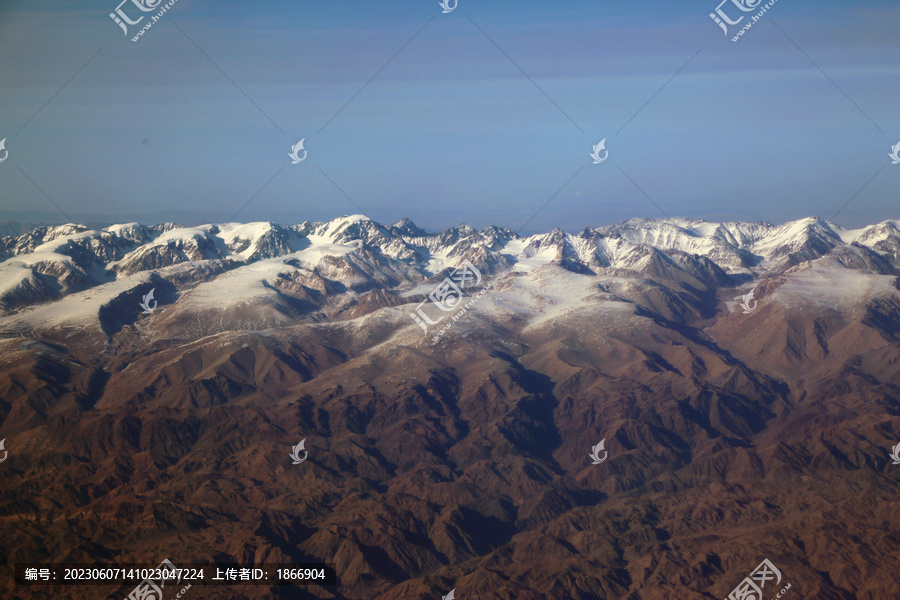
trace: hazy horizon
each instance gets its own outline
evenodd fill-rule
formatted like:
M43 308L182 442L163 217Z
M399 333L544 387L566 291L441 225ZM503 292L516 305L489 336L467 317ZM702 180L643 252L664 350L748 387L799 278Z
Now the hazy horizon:
M49 218L45 219L7 218L0 210L0 239L6 235L17 235L13 230L25 232L37 227L51 227L72 224L85 226L92 230L117 225L136 223L143 226L152 227L172 223L185 228L232 223L271 223L287 227L302 224L303 222L324 223L355 215L351 213L336 214L332 217L321 219L262 219L252 220L239 218L231 221L227 219L204 219L176 212L169 213L174 219L132 218L122 218L106 220L97 215L71 220ZM809 215L786 221L759 220L715 221L694 218L688 215L652 216L645 217L633 217L617 221L589 223L574 229L558 227L568 234L577 234L586 229L598 229L623 223L633 219L644 219L669 222L680 219L711 223L766 223L776 227L806 219L821 219L845 230L856 230L888 221L900 222L900 217L883 219L877 222L865 223L855 227L843 225L820 215ZM492 226L505 227L523 237L547 233L556 227L543 230L534 229L530 226L520 231L493 223L478 225L462 221L439 228L428 227L408 217L402 217L391 221L372 220L383 226L395 225L404 219L409 219L415 225L429 234L438 234L451 228L466 225L482 230ZM21 213L28 215L33 213Z
M788 221L814 214L851 228L897 217L896 191L900 168L891 165L887 154L900 138L900 122L894 105L899 89L895 28L900 8L881 1L858 6L780 1L735 44L708 17L716 2L599 5L500 1L487 6L462 0L454 12L442 15L437 1L315 5L277 1L253 4L180 0L135 43L108 17L118 3L92 0L74 7L59 0L37 4L13 0L0 6L0 49L8 65L0 75L0 132L10 156L0 167L0 209L14 213L33 211L73 216L120 215L142 223L150 215L233 215L237 221L324 221L342 214L363 213L384 224L408 217L427 230L440 230L464 221L476 227L497 225L526 231L573 230L640 217L679 215L711 221ZM605 138L610 160L594 166L588 153ZM309 159L294 166L287 154L303 138Z

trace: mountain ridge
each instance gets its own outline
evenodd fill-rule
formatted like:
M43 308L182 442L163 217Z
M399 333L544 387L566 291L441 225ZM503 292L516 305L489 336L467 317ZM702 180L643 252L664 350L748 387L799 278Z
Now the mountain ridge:
M900 438L900 230L895 221L847 231L813 218L785 224L711 224L690 220L634 221L571 235L561 231L522 237L505 229L459 227L427 236L410 221L385 226L356 217L290 226L232 223L197 227L118 225L108 231L38 230L3 241L0 289L0 437L7 440L0 514L17 524L6 536L6 562L203 562L331 562L341 581L336 588L204 590L204 597L424 600L453 589L463 598L693 600L725 597L765 557L792 583L791 595L832 600L893 600L900 588L891 557L900 535L893 518L900 506L900 474L887 455ZM482 278L461 290L466 308L444 313L428 296L469 259ZM304 438L309 460L294 466L287 453ZM588 453L603 438L610 457L596 466ZM88 600L102 590L72 587L67 597ZM422 328L412 317L420 306L438 324ZM159 305L141 308L151 289ZM10 587L3 596L25 599Z
M264 260L286 258L314 268L326 257L339 258L369 249L385 258L384 269L405 272L387 277L394 286L405 280L423 282L454 266L471 254L489 274L506 269L527 270L553 261L586 274L600 275L607 269L621 269L658 275L679 270L699 280L714 280L725 286L722 272L733 278L778 274L839 249L848 259L888 274L896 274L900 247L898 221L888 221L858 230L844 230L815 217L776 226L764 223L710 223L682 218L659 220L637 219L569 235L561 230L521 237L511 230L491 226L479 232L465 225L427 235L408 218L386 227L358 214L320 223L305 222L291 227L268 222L215 224L183 228L172 223L153 226L122 224L95 231L76 224L37 228L28 233L0 238L0 310L9 313L18 308L52 300L138 274L186 263L217 262L227 269L245 267Z

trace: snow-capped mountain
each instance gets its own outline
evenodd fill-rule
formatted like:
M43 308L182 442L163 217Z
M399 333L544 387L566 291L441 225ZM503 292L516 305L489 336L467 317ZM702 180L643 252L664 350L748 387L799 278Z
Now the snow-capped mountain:
M284 226L271 223L231 223L190 227L167 224L149 227L133 223L92 230L76 224L40 228L19 236L0 239L0 310L5 316L91 290L90 298L108 298L158 277L171 282L174 296L208 296L220 286L223 300L262 290L284 276L300 285L318 277L355 294L378 288L404 293L441 278L441 274L468 258L486 275L527 272L551 264L589 277L647 277L717 288L783 274L801 265L827 257L843 267L887 275L897 275L900 258L900 230L895 220L856 230L845 230L815 217L777 226L764 223L712 223L682 219L651 220L639 219L571 234L558 230L522 238L506 228L492 227L479 231L464 225L429 235L407 219L385 227L363 216L356 215L325 222ZM326 283L311 284L325 289Z
M46 227L0 241L0 433L10 457L1 466L7 513L17 519L5 542L21 562L138 562L161 556L208 557L225 562L329 562L340 575L340 592L321 597L386 600L433 597L434 582L464 582L467 597L566 598L723 598L764 555L776 561L806 598L896 598L896 574L884 564L862 572L856 556L894 556L889 527L900 488L887 456L900 435L900 226L897 220L849 231L813 217L790 223L709 223L686 219L634 220L571 234L558 230L526 237L497 226L478 231L464 224L432 235L406 219L387 226L353 215L319 224L229 223L192 226L123 224L96 231L77 225ZM446 312L428 297L468 259L481 273L457 309ZM304 439L310 460L293 466L287 452ZM587 452L605 439L608 461L593 465ZM70 597L87 600L98 593L87 586ZM254 598L273 597L260 586Z

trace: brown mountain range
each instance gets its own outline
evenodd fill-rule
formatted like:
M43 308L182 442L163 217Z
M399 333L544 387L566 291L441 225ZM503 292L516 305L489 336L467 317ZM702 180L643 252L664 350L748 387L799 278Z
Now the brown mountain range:
M307 226L308 245L267 244L268 252L248 259L255 242L229 254L211 242L178 259L179 245L166 243L167 265L152 259L150 241L178 231L172 227L146 232L106 256L106 274L128 264L127 272L102 281L72 276L81 258L52 269L48 258L32 261L34 287L6 289L0 346L0 434L10 455L0 466L1 591L3 598L125 598L129 586L15 587L8 567L16 563L283 563L334 562L339 585L322 587L193 587L184 598L438 599L455 588L455 599L721 600L765 558L778 567L784 580L764 587L767 600L790 582L785 600L893 600L900 597L900 468L888 456L900 439L900 275L891 232L867 244L816 233L820 221L776 244L774 229L728 248L712 233L706 251L691 251L633 236L669 226L655 221L624 229L522 238L506 233L446 232L433 243L460 250L494 286L435 344L409 316L449 271L423 269L440 254L414 231L380 228L345 253L310 258L328 229ZM7 265L40 253L46 234L35 244L9 240ZM295 466L287 454L303 438L309 459ZM136 306L152 287L159 305L147 315ZM609 458L595 465L588 454L603 439ZM68 232L70 249L85 231Z

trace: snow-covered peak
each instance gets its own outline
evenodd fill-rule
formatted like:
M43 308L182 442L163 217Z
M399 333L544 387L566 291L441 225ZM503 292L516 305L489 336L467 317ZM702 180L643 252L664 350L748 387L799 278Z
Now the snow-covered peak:
M246 272L274 274L302 268L340 284L345 277L359 289L387 282L424 284L470 259L483 273L530 272L551 264L578 275L651 277L702 287L728 286L732 276L759 278L779 274L824 258L833 267L885 274L900 273L900 221L888 221L856 230L845 230L814 216L780 225L743 222L718 223L684 218L631 220L570 234L559 229L522 238L510 229L492 226L480 231L464 224L430 235L406 218L386 227L362 215L349 215L323 222L285 226L270 222L225 223L186 227L171 223L149 227L134 223L114 225L95 231L76 224L38 228L23 235L0 239L0 308L13 308L58 297L136 275L178 269L178 278L188 281L265 262ZM197 271L197 276L185 276L186 271Z

